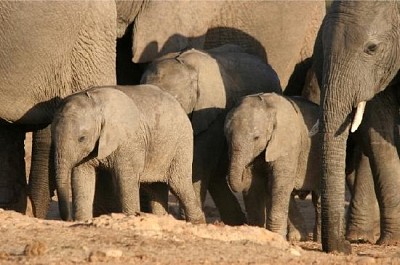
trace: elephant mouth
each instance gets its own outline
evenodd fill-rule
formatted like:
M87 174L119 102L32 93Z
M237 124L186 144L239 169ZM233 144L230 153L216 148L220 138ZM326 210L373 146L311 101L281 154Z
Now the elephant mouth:
M362 101L358 103L358 104L355 111L354 118L353 118L351 123L351 127L350 131L353 133L358 129L362 121L364 112L365 112L366 101ZM319 131L319 125L320 121L319 118L309 131L309 133L308 134L310 138L316 135Z

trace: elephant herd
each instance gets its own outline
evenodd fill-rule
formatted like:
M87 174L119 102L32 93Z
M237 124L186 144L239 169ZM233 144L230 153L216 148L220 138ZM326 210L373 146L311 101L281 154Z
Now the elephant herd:
M397 244L400 240L400 223L399 94L397 73L400 68L400 4L395 1L334 1L326 13L325 1L129 1L110 0L106 1L42 1L0 1L0 8L0 190L0 207L25 212L28 196L36 217L45 219L53 194L57 192L61 219L85 220L100 213L118 210L130 215L139 211L142 200L139 189L147 194L151 212L158 214L168 213L168 191L178 198L186 220L196 224L206 222L202 209L207 191L211 195L223 222L229 225L249 224L263 227L292 239L296 227L302 225L294 196L304 197L311 192L316 215L313 239L321 240L324 251L351 252L349 241L374 242L374 222L380 221L380 244ZM24 163L24 134L31 131L33 135L31 168L27 184ZM346 180L352 196L347 216L344 211ZM244 213L234 193L242 192L245 207Z

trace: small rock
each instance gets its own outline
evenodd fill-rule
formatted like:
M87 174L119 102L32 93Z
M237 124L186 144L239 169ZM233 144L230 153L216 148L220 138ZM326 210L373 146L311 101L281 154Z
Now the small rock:
M110 259L116 259L121 257L123 253L122 252L121 250L115 249L108 249L106 250L100 250L91 252L89 256L89 261L92 262L104 262L109 260Z
M121 250L115 249L109 249L105 251L105 253L107 257L116 258L120 258L122 255L123 254Z
M47 251L48 249L47 245L43 242L39 241L34 241L30 244L27 244L24 250L24 255L29 257L40 256L44 255Z

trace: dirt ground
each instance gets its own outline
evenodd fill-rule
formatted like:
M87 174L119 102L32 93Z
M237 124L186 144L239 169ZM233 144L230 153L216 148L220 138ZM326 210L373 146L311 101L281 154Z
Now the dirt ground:
M321 252L321 245L310 241L293 243L289 243L280 236L265 229L247 226L235 227L226 226L218 222L218 214L210 199L205 211L209 217L206 225L193 225L183 221L179 221L170 216L159 217L148 214L140 214L128 217L121 214L115 214L103 216L84 222L63 222L59 220L57 205L53 203L47 220L40 220L13 212L0 209L0 264L81 264L85 263L124 264L128 263L135 264L360 264L400 264L400 246L378 246L367 244L352 244L353 254L347 256L338 254L328 254ZM307 232L312 233L314 215L311 200L298 201L307 224ZM171 205L172 212L176 211L176 202L172 200ZM27 152L27 161L29 161L29 152Z

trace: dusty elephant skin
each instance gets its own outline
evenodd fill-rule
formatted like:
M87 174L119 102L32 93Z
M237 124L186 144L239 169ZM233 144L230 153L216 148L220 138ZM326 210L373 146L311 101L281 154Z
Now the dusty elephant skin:
M399 47L400 19L398 2L392 1L335 1L325 18L317 39L314 50L314 55L318 80L322 91L321 96L320 136L322 141L322 181L321 192L322 214L322 241L324 251L351 252L350 246L344 237L344 215L343 206L344 200L346 143L351 123L351 131L355 131L361 122L365 101L369 100L376 94L386 88L396 75L400 67ZM383 150L390 149L391 154L384 154L375 150L377 157L370 159L372 172L374 177L375 189L380 207L381 221L381 231L378 244L396 244L400 239L400 196L398 191L400 187L400 165L394 140L389 133L393 128L393 122L379 122L382 126L368 128L371 138L378 140L371 148ZM386 103L374 110L374 115L378 116L383 121L396 120L394 112L389 111L391 103ZM353 118L353 113L354 108L358 108Z
M292 191L313 191L316 213L316 227L319 221L317 206L319 195L319 173L318 166L319 162L317 137L308 137L308 132L316 121L318 113L318 105L298 97L285 97L273 93L245 96L238 105L228 113L225 123L225 135L227 139L229 150L230 165L228 177L228 181L233 191L245 193L245 202L248 196L255 201L246 203L248 216L258 216L262 226L265 222L264 210L267 206L266 227L270 230L286 237L287 229L289 203ZM270 203L260 203L264 197L270 197ZM258 200L259 204L258 209L252 209ZM317 227L314 232L316 240L318 237Z
M167 54L190 48L203 49L210 49L226 44L235 44L241 46L247 52L253 54L272 65L278 74L284 88L294 68L295 64L311 56L314 43L318 29L325 13L325 1L295 1L289 2L273 1L147 1L117 1L118 21L118 34L120 38L125 32L131 34L132 42L130 46L123 47L132 58L125 58L126 62L121 62L125 67L129 67L129 60L138 63L147 63ZM132 21L134 25L131 30L125 31ZM120 75L121 80L130 79L123 74Z
M281 93L280 82L274 70L257 57L244 52L241 47L234 45L226 45L206 51L191 49L181 53L174 53L168 54L156 60L148 67L143 75L141 82L156 85L176 98L190 118L194 133L194 146L193 181L197 196L203 205L207 190L209 191L219 211L223 222L230 225L239 225L245 223L245 217L237 200L230 190L225 179L227 171L227 149L223 132L223 125L226 114L242 96L262 92L274 92Z
M141 182L166 182L174 194L178 197L184 208L187 220L194 223L205 222L204 216L196 199L191 180L193 149L193 134L189 120L177 101L167 93L152 85L125 87L97 87L67 97L63 102L52 123L52 136L54 145L56 177L61 218L68 221L71 217L69 198L69 186L72 182L73 218L77 220L84 220L92 218L96 174L94 169L101 167L111 170L112 174L115 179L123 213L132 214L139 212L139 187Z
M25 131L34 131L33 139L32 162L28 192L33 204L33 215L42 218L46 216L50 199L54 189L54 173L49 160L50 144L50 128L46 126L50 123L58 100L72 93L94 85L115 84L115 65L117 65L118 82L126 84L137 84L138 76L142 71L141 66L133 65L131 59L137 62L148 62L162 54L191 47L215 47L225 43L235 43L241 45L248 51L270 61L278 70L283 81L290 74L295 63L311 55L311 47L324 12L324 2L291 3L265 2L216 2L154 1L110 1L106 3L72 3L59 1L55 4L31 2L2 1L0 15L3 22L0 28L1 50L0 54L1 94L0 118L13 123L13 126L0 126L0 140L3 150L11 150L0 154L2 169L0 173L0 206L25 212L25 199L26 179L23 172L23 140ZM118 35L117 58L115 58L116 30ZM136 83L132 83L130 78L124 79L127 75L135 76ZM269 14L267 23L261 23L260 18L264 20L266 12ZM282 23L282 15L288 18ZM257 11L263 15L252 15ZM19 141L16 145L8 143ZM295 16L299 21L292 21Z
M7 154L0 154L1 165L0 182L0 206L24 212L26 201L25 187L26 183L23 155L23 143L25 131L35 130L32 159L34 165L31 169L29 191L33 206L34 215L42 218L46 216L50 200L49 181L49 169L50 129L41 130L50 123L57 104L60 98L93 85L108 84L115 84L116 80L115 70L116 8L114 1L94 2L65 2L59 1L51 3L39 2L2 1L0 5L0 15L2 22L0 26L0 117L13 125L1 126L0 135L2 150L7 150ZM16 140L8 141L10 137Z

